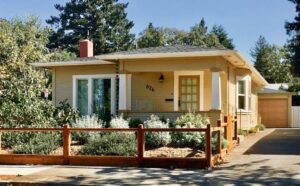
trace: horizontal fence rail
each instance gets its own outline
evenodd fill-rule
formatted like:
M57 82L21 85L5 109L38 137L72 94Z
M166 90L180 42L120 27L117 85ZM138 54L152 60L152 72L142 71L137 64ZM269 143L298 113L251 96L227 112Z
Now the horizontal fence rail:
M0 128L0 164L45 164L76 165L129 166L152 167L167 167L190 168L200 168L211 167L223 158L223 156L237 144L237 117L233 118L230 116L225 116L223 122L219 121L215 127L208 125L204 128L144 128L141 123L138 128L70 128L68 124L61 128ZM61 153L60 155L52 154L1 154L1 133L3 138L3 134L11 132L24 132L43 133L48 132L59 133L62 141L61 147L57 148ZM135 145L136 150L133 149L133 153L129 156L111 155L84 155L72 154L80 144L73 144L72 138L77 133L84 134L88 133L98 135L109 134L113 133L118 134L126 133L126 135L131 135L133 139L132 143ZM167 133L171 135L192 134L194 133L203 134L204 138L204 149L195 149L184 147L180 148L175 146L166 146L156 149L150 149L144 139L150 134L160 133L159 134ZM226 139L228 144L227 147L222 147L222 139ZM216 133L217 135L216 144L213 144L213 139ZM199 154L195 157L189 157L194 154ZM171 157L161 157L162 154ZM179 154L179 158L175 156ZM176 152L171 151L176 149ZM212 149L214 145L216 148Z

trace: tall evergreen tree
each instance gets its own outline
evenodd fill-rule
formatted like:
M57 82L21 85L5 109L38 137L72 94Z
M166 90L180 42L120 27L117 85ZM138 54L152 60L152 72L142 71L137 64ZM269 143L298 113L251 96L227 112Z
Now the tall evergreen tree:
M55 4L55 8L60 12L59 16L53 16L45 22L52 26L52 33L50 37L50 41L49 48L58 48L67 49L72 52L78 52L78 46L79 40L88 38L93 40L95 54L100 54L112 52L120 50L126 50L131 47L134 40L134 35L130 33L130 29L134 26L133 22L128 20L125 11L129 3L118 3L118 0L72 0L64 5Z
M262 36L260 36L254 47L251 51L251 56L253 57L254 61L254 65L255 67L269 83L287 83L291 81L292 77L291 73L290 72L290 64L289 62L285 60L286 54L286 49L269 44L266 39Z
M220 43L217 37L214 33L208 33L208 29L205 22L204 18L202 18L199 24L194 25L191 29L188 36L188 40L187 44L189 45L205 47L211 48L209 47L223 48L223 47Z
M159 28L155 27L154 27L152 23L149 23L148 27L144 31L139 34L140 36L137 41L137 44L138 48L144 48L153 47L164 46L164 42L163 35L160 31Z
M290 58L294 73L298 76L300 76L300 0L288 0L291 2L295 4L296 11L297 15L295 17L293 22L286 22L285 27L288 35L291 37L289 41L288 42L288 47L290 54Z
M214 25L211 31L211 32L215 34L219 40L220 44L222 44L225 48L229 49L233 49L235 48L233 44L233 40L232 39L228 37L228 34L225 29L222 25Z
M208 27L207 27L204 19L202 18L199 24L194 25L189 32L184 31L172 28L164 28L154 27L151 22L146 29L140 34L138 40L137 38L137 43L139 48L143 48L152 47L174 45L187 45L198 46L206 48L226 48L233 49L234 47L232 43L232 39L228 39L228 34L222 26L216 26L212 31L208 32Z

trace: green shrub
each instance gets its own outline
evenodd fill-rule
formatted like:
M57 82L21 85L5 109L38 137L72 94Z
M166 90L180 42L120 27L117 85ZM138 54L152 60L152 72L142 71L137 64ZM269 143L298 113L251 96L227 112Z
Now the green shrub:
M184 128L201 128L206 127L206 125L210 124L210 121L208 117L200 115L200 114L191 113L187 113L181 116L176 119L175 125Z
M86 115L88 116L83 116L79 118L77 118L75 123L72 124L73 128L102 128L104 125L103 121L99 119L97 115L90 115L92 116ZM72 134L72 138L82 144L86 143L90 138L94 138L98 135L100 135L96 132L73 132Z
M59 147L61 142L62 137L60 134L56 133L47 133L42 132L38 133L34 133L34 134L27 142L23 142L19 141L16 145L12 147L13 151L13 153L18 154L48 154Z
M75 122L77 118L78 120L79 114L78 110L74 109L68 102L67 104L67 100L64 100L59 103L58 107L55 108L54 114L54 118L59 126L62 127L63 127L64 124L70 124L70 125Z
M188 147L200 149L204 150L205 138L205 133L203 132L174 132L172 135L172 141L174 145L181 147ZM176 119L175 126L177 128L205 128L210 122L208 117L202 116L199 114L192 113L188 113L184 115L183 115Z
M171 141L171 137L169 133L170 132L146 132L145 135L145 141L146 145L147 145L154 148L168 145ZM169 128L168 120L167 123L165 123L160 120L158 116L152 115L151 115L149 120L146 120L144 123L144 127L147 128Z
M133 133L119 132L111 132L109 133L103 134L94 139L90 140L89 141L88 143L83 146L79 153L83 155L101 155L106 156L104 155L110 156L108 155L127 156L133 156L136 154L137 150L137 145L136 141L135 136Z
M218 139L218 136L216 132L214 135L213 133L212 142L212 150L214 154L217 153L218 147L217 143ZM227 148L228 144L228 142L223 136L223 134L221 137L222 149Z
M135 118L137 119L131 119L129 122L129 127L132 128L138 128L139 124L143 124L142 120Z
M255 127L261 131L264 131L266 127L265 126L264 124L257 124Z
M129 128L129 120L125 120L123 117L123 115L119 115L121 116L117 116L113 118L112 118L109 124L109 127L112 128Z
M246 135L247 133L248 132L240 128L238 130L238 135Z
M257 131L257 128L255 127L251 128L248 130L248 132L249 134L254 133L258 132Z

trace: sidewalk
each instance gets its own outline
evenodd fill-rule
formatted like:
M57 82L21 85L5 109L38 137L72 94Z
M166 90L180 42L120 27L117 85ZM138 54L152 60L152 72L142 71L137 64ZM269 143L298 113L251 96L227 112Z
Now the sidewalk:
M231 152L225 159L225 163L213 170L194 170L178 169L172 170L168 169L125 167L127 168L111 167L57 166L8 166L0 165L0 179L2 175L20 175L9 180L0 180L0 185L55 185L100 185L104 184L113 185L224 185L228 184L245 185L300 185L300 155L273 155L245 154L246 151L260 140L273 133L274 129L269 129L265 131L252 136L247 137L245 141Z

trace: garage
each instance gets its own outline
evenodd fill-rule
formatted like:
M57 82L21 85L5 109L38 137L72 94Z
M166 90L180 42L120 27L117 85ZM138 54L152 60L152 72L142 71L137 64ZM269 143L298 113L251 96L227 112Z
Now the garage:
M268 128L286 128L291 127L291 110L292 106L291 103L292 97L292 93L282 90L288 85L282 84L270 84L258 92L258 105L259 123L265 124L264 125Z
M258 104L258 112L260 115L261 119L261 123L265 125L266 127L271 128L284 128L289 127L288 124L288 99L284 99L276 98L278 99L272 98L274 99L271 98L267 99L259 99Z

